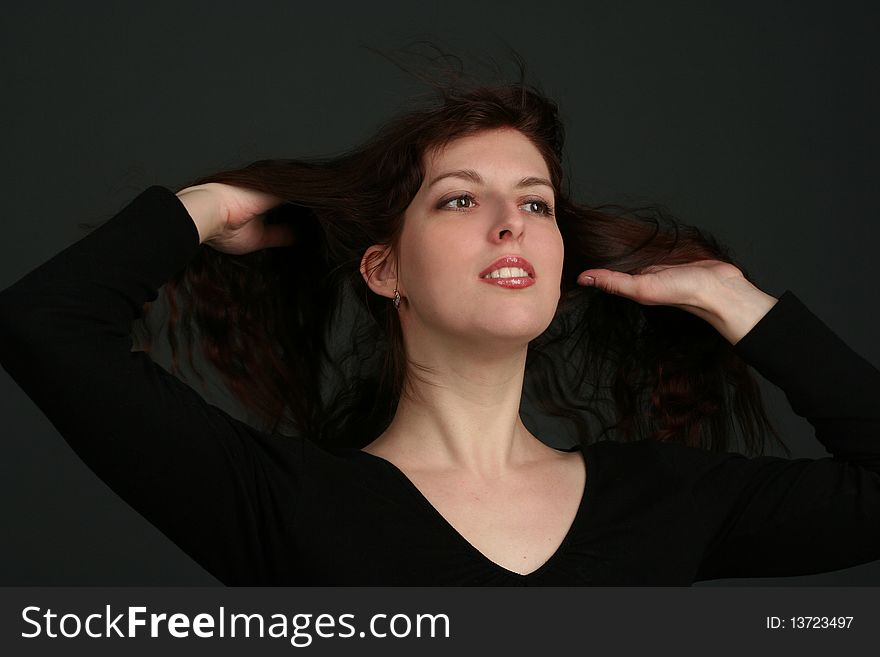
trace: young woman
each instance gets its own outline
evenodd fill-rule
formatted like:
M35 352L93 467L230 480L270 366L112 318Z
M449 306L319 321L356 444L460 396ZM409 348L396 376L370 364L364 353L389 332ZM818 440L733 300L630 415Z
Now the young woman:
M562 169L563 132L554 104L534 89L517 84L449 91L438 105L399 116L365 145L335 159L264 161L206 178L177 192L152 186L106 223L0 294L1 363L48 416L79 456L122 497L221 581L237 585L686 585L700 579L804 574L836 569L880 558L880 376L787 290L778 299L757 288L714 241L694 229L640 213L579 205L569 197ZM261 429L233 418L132 347L131 324L164 285L172 310L172 323L201 348L242 402L267 422ZM744 456L727 450L735 424L754 450L769 427L749 365L783 388L795 412L808 418L831 457L818 460ZM574 422L580 441L568 450L526 428L519 409L530 378L539 405ZM351 334L351 359L334 356L328 337L347 289L362 311ZM333 395L325 383L333 369L348 378Z

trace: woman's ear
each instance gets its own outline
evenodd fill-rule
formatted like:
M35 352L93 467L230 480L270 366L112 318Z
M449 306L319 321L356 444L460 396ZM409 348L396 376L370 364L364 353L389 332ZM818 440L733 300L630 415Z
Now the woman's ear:
M361 261L360 271L368 287L377 294L390 298L394 297L394 291L397 286L397 277L396 268L390 256L390 246L376 244L367 249Z

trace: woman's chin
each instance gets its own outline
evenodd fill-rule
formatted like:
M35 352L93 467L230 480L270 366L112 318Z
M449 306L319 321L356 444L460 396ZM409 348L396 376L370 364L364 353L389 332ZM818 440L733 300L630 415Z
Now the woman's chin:
M491 344L506 343L513 344L527 344L545 331L549 321L545 324L537 324L532 317L528 322L517 323L509 322L505 323L500 321L473 334L474 340Z

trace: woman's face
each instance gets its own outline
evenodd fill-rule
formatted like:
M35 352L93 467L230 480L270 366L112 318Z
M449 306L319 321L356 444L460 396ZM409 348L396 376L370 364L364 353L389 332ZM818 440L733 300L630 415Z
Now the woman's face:
M564 247L554 214L555 196L547 166L539 150L521 133L512 129L495 129L456 139L444 149L425 155L426 174L419 191L407 209L397 257L397 286L406 301L400 307L405 334L425 335L430 339L484 340L490 346L524 344L541 334L551 323L559 301ZM534 270L533 285L517 288L487 282L480 277L499 258L509 255L524 257Z

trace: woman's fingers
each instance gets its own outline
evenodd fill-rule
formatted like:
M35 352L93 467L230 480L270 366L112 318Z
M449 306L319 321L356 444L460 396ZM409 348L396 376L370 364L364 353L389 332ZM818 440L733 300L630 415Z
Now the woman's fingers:
M606 292L633 299L640 296L639 291L639 282L636 276L619 271L613 271L609 269L588 269L578 277L578 282L582 285L590 285Z
M686 308L701 304L706 293L732 281L744 280L741 271L732 264L715 260L702 260L689 263L670 265L659 265L646 267L633 274L605 269L587 269L578 276L578 283L582 285L591 285L608 293L619 295L646 305L669 305Z

